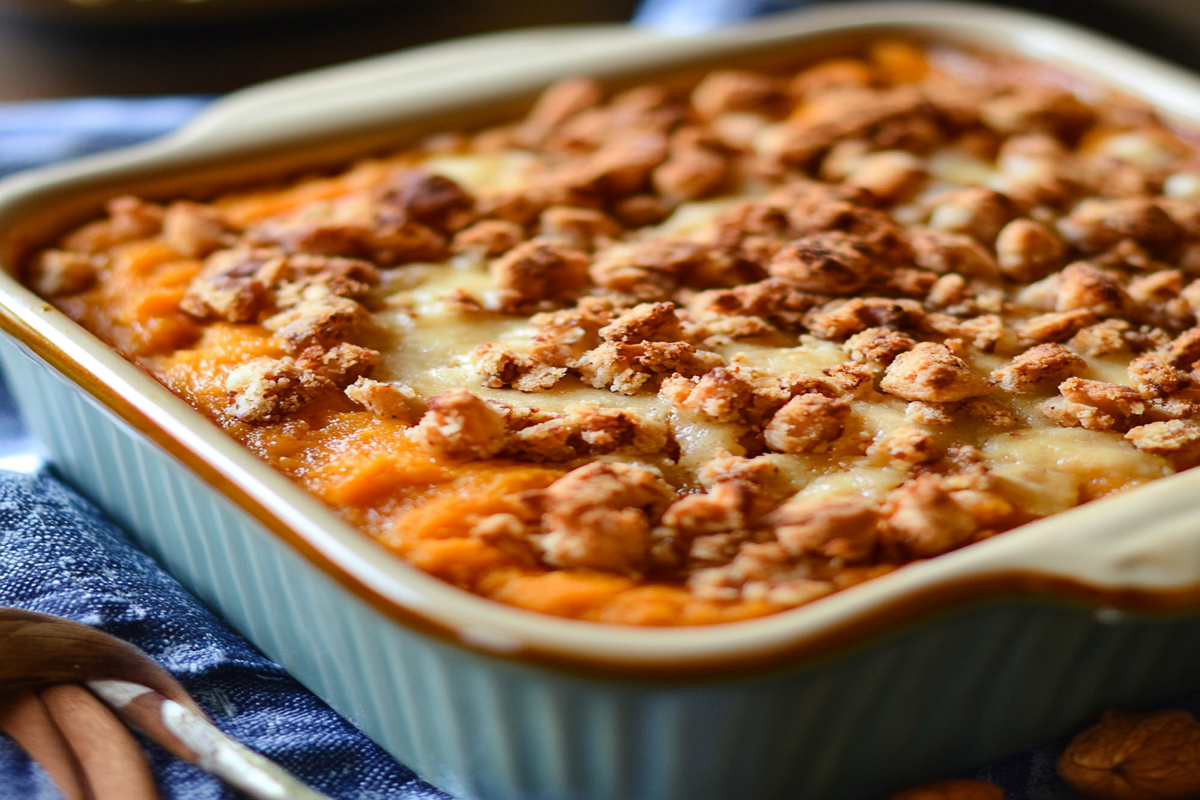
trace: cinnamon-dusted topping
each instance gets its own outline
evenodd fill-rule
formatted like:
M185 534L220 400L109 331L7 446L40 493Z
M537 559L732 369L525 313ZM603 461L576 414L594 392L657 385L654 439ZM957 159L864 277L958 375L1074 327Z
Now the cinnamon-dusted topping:
M1111 710L1104 713L1096 725L1075 736L1059 758L1056 765L1058 774L1070 787L1086 796L1100 800L1140 800L1147 798L1186 798L1200 793L1200 724L1192 714L1182 710L1165 709L1144 714L1124 714Z
M687 495L674 502L662 515L662 525L673 530L678 535L688 539L709 534L743 530L749 527L753 506L754 494L751 487L738 481L730 480L716 483L707 493Z
M85 225L64 237L61 243L62 249L86 254L99 254L117 245L159 235L162 228L164 213L162 206L131 196L122 196L109 201L105 207L108 218Z
M984 245L993 245L1003 227L1016 216L1013 202L1002 193L989 189L975 187L950 192L938 197L933 207L929 222L931 228L946 232L967 234Z
M603 91L595 80L585 77L573 77L560 80L544 91L522 124L518 134L522 141L530 145L537 145L543 142L550 133L576 115L596 106L603 99Z
M1000 274L996 260L989 250L969 235L933 229L921 229L910 238L915 254L915 261L918 266L939 273L957 273L961 275L994 279Z
M648 556L651 530L675 495L670 486L657 474L643 467L615 462L595 462L572 471L546 489L543 496L545 533L537 538L536 545L542 557L552 566L599 569L637 575L644 569Z
M982 376L949 350L945 345L923 342L898 355L887 368L879 386L882 391L910 400L939 403L953 402L986 394L992 390L992 385Z
M999 382L1001 388L1014 393L1023 393L1033 391L1050 383L1058 384L1086 369L1087 363L1080 357L1061 345L1050 343L1045 343L1033 347L1019 354L1005 367L992 373L991 377Z
M912 300L876 298L855 298L845 301L836 301L814 310L805 316L805 324L812 333L820 338L843 341L856 334L875 327L890 327L900 330L916 331L923 327L925 313L920 304Z
M567 248L579 251L590 252L614 239L623 231L619 223L607 214L597 209L559 205L550 207L543 211L539 218L538 229L539 236L544 240L557 242Z
M1061 342L1071 338L1080 332L1098 322L1097 315L1088 309L1076 309L1071 311L1047 313L1037 316L1019 325L1014 332L1020 340L1034 343Z

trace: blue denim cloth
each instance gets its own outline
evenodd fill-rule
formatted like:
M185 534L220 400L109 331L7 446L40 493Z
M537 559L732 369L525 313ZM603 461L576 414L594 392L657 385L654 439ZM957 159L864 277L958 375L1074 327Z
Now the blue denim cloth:
M225 732L271 758L309 784L335 798L430 800L447 797L423 782L220 621L83 499L45 472L33 476L0 471L0 604L66 617L91 625L140 647L172 673ZM211 800L236 796L216 780L147 741L147 750L164 799ZM0 734L0 798L7 800L49 800L60 796L40 768L34 767L16 744Z

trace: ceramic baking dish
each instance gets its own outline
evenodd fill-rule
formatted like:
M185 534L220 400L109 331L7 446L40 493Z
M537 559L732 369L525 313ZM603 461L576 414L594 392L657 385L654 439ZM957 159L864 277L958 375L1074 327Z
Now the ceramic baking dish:
M421 775L459 797L494 799L871 798L1068 733L1108 705L1137 706L1200 685L1200 471L1185 473L1070 511L776 616L724 625L681 629L634 629L557 619L498 605L438 582L385 552L11 277L23 254L98 211L103 199L128 191L155 198L232 186L300 167L331 163L432 130L491 122L520 111L545 84L567 74L591 73L614 84L721 64L811 53L814 59L865 38L889 33L936 38L1024 55L1141 96L1171 115L1200 124L1200 79L1108 41L1038 17L972 5L888 3L831 7L777 18L706 37L673 39L623 27L534 30L451 43L284 80L227 97L179 134L139 148L17 176L0 185L0 320L4 369L25 417L49 450L55 469L106 509L174 574L270 655Z

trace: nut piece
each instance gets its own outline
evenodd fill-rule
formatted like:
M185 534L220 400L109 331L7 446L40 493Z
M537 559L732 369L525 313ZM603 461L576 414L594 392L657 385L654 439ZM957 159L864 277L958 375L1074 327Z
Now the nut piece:
M953 778L916 786L893 795L889 800L1004 800L1004 794L999 786L985 781L962 778Z
M1112 711L1106 712L1098 723L1073 739L1057 762L1058 775L1070 786L1085 795L1102 800L1161 800L1190 797L1200 794L1200 723L1188 712L1181 710L1163 710L1145 714L1125 715Z

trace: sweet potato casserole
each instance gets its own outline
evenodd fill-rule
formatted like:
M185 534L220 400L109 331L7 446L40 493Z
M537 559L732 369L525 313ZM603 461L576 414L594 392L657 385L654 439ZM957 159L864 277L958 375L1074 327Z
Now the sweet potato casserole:
M310 176L200 201L115 198L106 217L71 232L28 264L28 284L354 524L420 569L492 600L564 617L642 625L708 624L775 612L1196 464L1200 456L1200 163L1194 141L1141 105L1027 63L940 46L882 40L854 54L787 71L716 70L685 87L646 84L610 93L586 77L563 80L546 91L522 121L467 134L441 134L397 154L361 161L339 174Z

